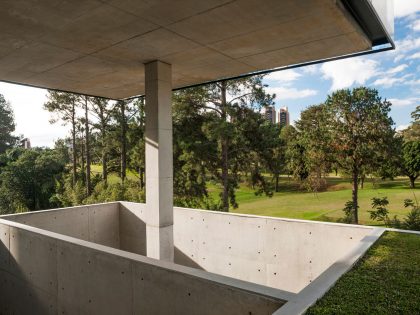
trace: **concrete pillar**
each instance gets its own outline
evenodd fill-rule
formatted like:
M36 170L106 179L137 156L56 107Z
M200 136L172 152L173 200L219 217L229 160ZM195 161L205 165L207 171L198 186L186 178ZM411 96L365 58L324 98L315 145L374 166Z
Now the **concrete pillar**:
M155 61L145 64L145 89L146 99L145 110L146 118L145 133L146 145L145 149L146 157L146 226L147 248L147 256L158 259L173 261L174 254L173 235L173 161L172 138L172 121L171 100L172 90L171 65L158 61Z

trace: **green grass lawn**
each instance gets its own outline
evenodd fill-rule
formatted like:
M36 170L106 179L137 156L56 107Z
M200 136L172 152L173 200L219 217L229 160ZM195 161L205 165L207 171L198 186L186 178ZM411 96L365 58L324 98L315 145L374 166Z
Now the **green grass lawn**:
M254 191L243 183L238 190L236 195L239 206L237 209L230 209L231 212L258 215L280 217L326 221L335 221L343 216L343 208L346 201L351 200L351 185L349 180L338 178L329 178L327 191L316 193L307 192L300 189L295 182L286 178L282 178L281 183L280 192L276 193L270 198L264 195L260 196L256 196ZM406 179L397 179L393 181L385 181L377 180L374 185L371 179L366 181L364 189L359 189L359 201L360 205L359 214L359 219L361 224L369 224L378 225L378 223L371 220L368 210L371 210L371 199L374 197L382 197L387 196L390 202L389 206L390 216L397 215L401 218L407 214L408 210L404 208L403 203L406 198L414 199L414 193L419 201L420 199L420 189L416 188L415 190L410 189ZM220 190L219 186L211 185L210 190L211 194L214 198L218 198Z
M342 210L346 201L351 200L351 185L349 180L335 177L328 178L328 186L327 191L316 193L316 194L302 190L296 182L286 177L282 177L280 183L280 192L276 193L270 198L264 195L256 196L254 190L245 184L241 184L236 193L237 201L240 206L236 209L230 209L231 212L258 215L280 217L326 221L335 221L343 216ZM366 181L364 189L359 190L359 200L360 204L359 215L360 224L378 225L379 223L371 220L368 210L371 210L371 199L374 197L380 197L387 196L390 202L389 206L390 216L397 215L401 218L407 214L408 210L403 207L404 198L414 199L414 193L419 201L420 199L420 189L411 190L408 185L408 179L399 179L392 181L386 181L376 180L375 184L371 179ZM209 188L210 195L216 200L219 200L220 187L210 183ZM110 173L108 177L108 182L112 184L120 182L118 174L114 173ZM138 177L136 173L127 169L127 177L129 180L138 181ZM100 165L92 165L92 174L101 174L102 169Z
M367 253L355 267L341 278L331 290L311 308L307 311L306 315L335 314L406 314L411 315L420 314L420 235L391 232L386 232L381 238Z
M112 173L108 174L108 183L111 184L119 183L122 181L121 180L117 173ZM101 175L102 173L102 166L93 164L92 166L91 164L91 173L95 175L97 174ZM127 179L135 181L138 181L138 175L134 172L131 170L127 169Z

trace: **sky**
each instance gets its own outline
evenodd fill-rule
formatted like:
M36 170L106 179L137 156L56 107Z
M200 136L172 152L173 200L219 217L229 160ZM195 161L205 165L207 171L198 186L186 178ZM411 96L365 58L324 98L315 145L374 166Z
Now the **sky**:
M395 127L399 130L406 128L410 123L411 119L410 114L420 102L420 0L394 0L395 27L394 38L396 49L391 51L371 54L360 57L343 59L310 66L276 72L272 73L265 78L265 82L269 85L268 92L276 94L276 109L287 106L290 114L291 123L299 119L301 111L310 105L319 104L326 100L327 95L338 89L358 87L362 85L377 89L381 97L392 103L391 116L395 123Z
M290 113L290 119L292 123L299 119L301 111L310 105L319 104L325 101L328 94L337 89L346 88L351 88L363 85L377 89L380 95L392 103L391 115L395 123L395 127L400 130L408 126L411 120L410 114L420 102L420 0L394 0L395 27L394 40L397 48L392 51L377 53L355 58L351 58L288 70L279 71L266 76L265 81L269 86L266 91L276 94L276 108L287 106ZM50 114L42 108L46 100L46 90L0 82L0 92L10 103L14 111L16 124L16 134L30 138L32 146L53 146L55 141L68 135L69 128L60 123L50 124Z

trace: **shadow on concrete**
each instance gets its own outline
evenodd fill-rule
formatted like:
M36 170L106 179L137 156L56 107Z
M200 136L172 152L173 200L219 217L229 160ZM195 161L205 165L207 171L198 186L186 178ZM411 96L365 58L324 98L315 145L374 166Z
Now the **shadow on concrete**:
M195 268L195 269L206 270L202 267L188 256L179 249L176 246L174 249L174 263L185 266Z
M31 277L37 277L32 272L26 272L21 268L19 263L15 258L25 257L25 245L20 242L20 238L15 235L13 231L11 233L5 232L7 226L2 224L0 231L3 235L0 241L0 314L12 314L33 315L56 314L56 305L53 297L49 294L31 284ZM26 264L35 264L35 262L30 261ZM10 237L10 245L4 243L9 242ZM9 248L13 248L13 254Z

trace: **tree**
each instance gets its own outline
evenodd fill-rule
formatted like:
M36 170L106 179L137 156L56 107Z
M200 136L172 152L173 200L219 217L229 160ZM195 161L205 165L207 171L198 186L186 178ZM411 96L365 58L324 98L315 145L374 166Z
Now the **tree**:
M404 139L408 141L420 141L420 105L418 105L415 110L411 113L412 121L410 126L405 130L403 132Z
M3 213L13 213L17 211L21 211L46 209L58 206L51 198L55 194L56 183L61 178L67 161L65 156L58 151L47 149L29 149L16 148L11 151L6 153L7 164L1 168L0 177L0 207Z
M137 170L138 174L140 189L144 190L143 189L145 184L144 180L145 166L145 101L143 96L133 101L133 110L134 112L131 119L129 121L127 135L129 147L128 152L128 167L133 170Z
M109 125L111 118L113 107L110 106L110 102L106 99L96 97L91 99L91 106L93 115L97 117L97 123L94 124L94 127L98 129L100 134L100 142L102 173L102 180L107 184L108 172L108 156L109 150L108 141Z
M207 135L210 142L217 141L217 154L209 165L209 168L213 175L220 183L222 187L221 198L221 210L225 211L229 211L229 203L235 208L237 205L235 199L235 190L238 185L240 165L238 163L241 153L245 150L237 140L241 140L241 134L236 128L241 122L241 117L244 113L243 108L256 108L273 104L273 96L265 93L262 81L262 76L253 76L253 77L235 80L223 81L185 90L178 92L177 96L179 100L194 107L204 115L208 115L209 119L203 127Z
M302 111L300 120L296 122L297 136L297 140L304 149L303 160L304 168L307 173L305 180L305 183L308 189L315 191L325 188L326 184L325 178L331 170L333 162L333 158L330 145L331 141L330 128L328 120L328 113L324 104L309 106L306 110ZM297 168L301 167L298 163Z
M285 153L286 167L291 175L302 182L309 176L309 172L304 158L305 154L305 147L301 142L300 132L294 127L290 125L283 128L280 136L285 143Z
M48 90L48 101L44 104L44 108L56 116L50 119L50 123L55 123L60 120L66 125L70 123L71 127L72 159L72 183L74 187L77 179L77 156L76 139L77 117L76 113L77 99L78 96L70 93Z
M401 166L404 174L409 177L410 183L410 188L415 188L415 180L419 177L420 173L420 141L406 141L402 146L402 161Z
M358 186L359 180L365 169L372 169L378 167L388 153L390 145L395 133L392 119L389 115L391 103L380 98L376 90L364 87L360 87L352 90L344 89L329 95L325 104L327 112L327 116L328 126L331 131L331 147L334 151L335 161L341 170L351 175L352 181L352 190L353 222L358 224Z
M91 156L90 137L89 106L89 100L87 96L83 96L82 98L84 113L84 118L82 121L83 124L84 122L85 140L86 164L86 193L88 197L91 193L92 189L91 184Z
M408 128L403 132L403 136L400 142L399 152L401 152L400 158L401 156L400 166L403 174L409 177L410 183L410 187L413 188L415 187L415 180L419 177L420 173L420 106L417 106L415 110L410 114L413 120Z
M0 154L5 152L9 148L11 148L16 142L17 138L12 134L15 130L15 125L13 111L9 103L5 99L1 93L0 95Z

